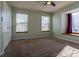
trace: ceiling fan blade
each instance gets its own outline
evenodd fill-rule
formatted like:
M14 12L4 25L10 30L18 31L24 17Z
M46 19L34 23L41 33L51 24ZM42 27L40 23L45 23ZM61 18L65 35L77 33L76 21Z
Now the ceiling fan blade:
M51 5L55 7L57 5L52 1Z
M47 0L44 4L44 6L46 6L48 1Z

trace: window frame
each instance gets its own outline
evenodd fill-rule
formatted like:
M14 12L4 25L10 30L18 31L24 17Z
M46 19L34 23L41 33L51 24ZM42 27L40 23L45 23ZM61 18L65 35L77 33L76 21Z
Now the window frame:
M70 34L79 34L79 32L73 32ZM74 12L71 14L75 13L79 13L79 12Z
M47 31L42 31L42 19L43 21L42 17L44 16L41 16L41 32L50 32L50 17L49 16L45 16L43 17L48 17L49 18L49 22L48 26L49 26Z
M66 12L62 14L62 20L64 20L64 18L65 18L65 22L64 22L66 25L64 25L64 27L62 26L65 29L64 32L62 32L62 35L75 36L75 37L79 37L79 33L73 32L72 33L66 33L66 29L67 29L67 21L66 20L67 20L67 15L68 13L77 13L77 12ZM66 18L65 17L66 17ZM63 22L62 22L63 23Z
M16 13L24 14L28 15L27 26L27 31L22 32L18 32L16 31L17 34L28 33L29 31L28 32L28 27L29 17L28 13L24 12L19 12L17 11ZM16 25L17 27L17 22ZM16 20L17 20L17 19L16 18Z

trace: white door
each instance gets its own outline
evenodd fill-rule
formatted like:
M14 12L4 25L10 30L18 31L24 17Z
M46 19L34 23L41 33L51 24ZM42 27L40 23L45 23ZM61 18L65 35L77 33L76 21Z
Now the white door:
M9 43L11 39L11 10L7 4L6 2L1 2L0 0L0 55L3 54L4 50L7 46Z
M3 2L2 5L2 15L3 19L2 26L2 47L3 45L2 49L4 52L4 50L8 45L11 39L11 11L9 7L6 2Z
M1 0L0 2L0 56L1 54Z

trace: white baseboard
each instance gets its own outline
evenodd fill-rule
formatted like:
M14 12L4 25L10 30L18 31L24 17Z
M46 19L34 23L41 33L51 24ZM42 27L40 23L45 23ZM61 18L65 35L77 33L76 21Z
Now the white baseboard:
M25 39L36 38L40 38L47 37L51 37L49 36L39 36L35 37L27 37L19 38L15 38L11 39L14 40Z
M72 40L74 41L71 40L60 37L56 36L53 36L53 37L64 40L68 41L79 44L79 42Z

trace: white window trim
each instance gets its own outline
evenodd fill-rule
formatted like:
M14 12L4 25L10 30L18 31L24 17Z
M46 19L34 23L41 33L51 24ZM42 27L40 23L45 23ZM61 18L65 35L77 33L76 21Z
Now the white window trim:
M50 17L48 16L43 16L45 17L49 17L49 23L48 26L49 24L49 29L47 31L43 31L42 28L42 15L41 17L41 32L50 32Z
M27 28L27 31L21 32L17 32L16 30L16 33L27 33L29 30L28 24L29 22L29 17L28 13L27 13L23 11L16 11L16 13L27 14L28 16ZM16 18L16 20L17 20L17 19ZM17 25L17 24L16 23L16 25Z

